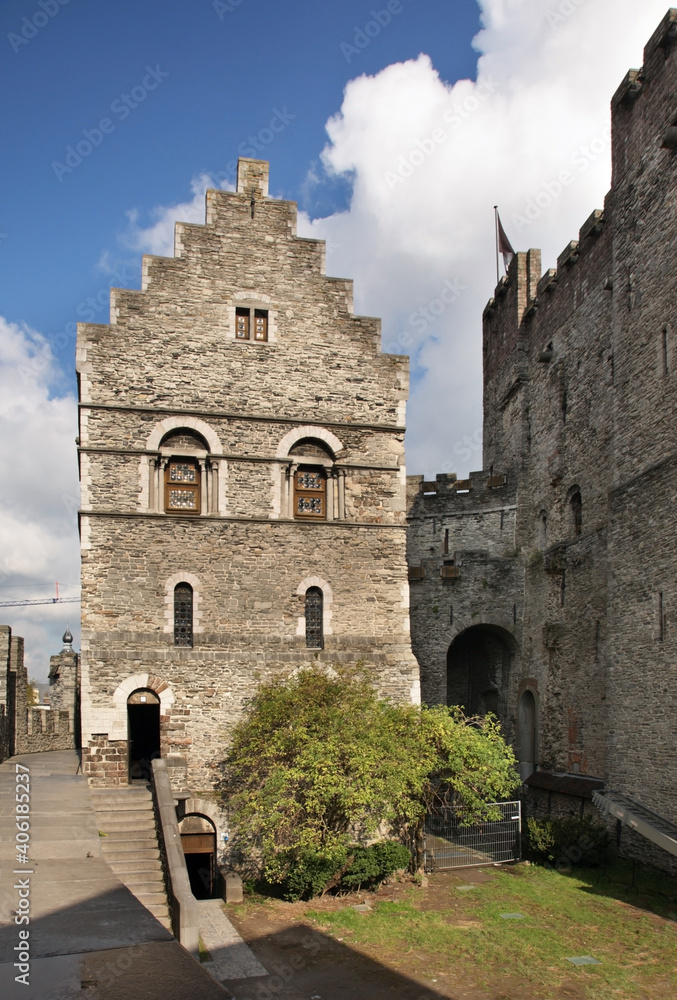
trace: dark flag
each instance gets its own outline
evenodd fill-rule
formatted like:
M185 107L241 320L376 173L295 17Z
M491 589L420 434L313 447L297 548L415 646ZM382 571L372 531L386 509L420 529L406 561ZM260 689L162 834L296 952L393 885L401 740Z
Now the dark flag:
M503 256L504 266L507 273L510 264L515 254L515 252L503 228L498 211L496 209L497 233L497 240L498 252Z

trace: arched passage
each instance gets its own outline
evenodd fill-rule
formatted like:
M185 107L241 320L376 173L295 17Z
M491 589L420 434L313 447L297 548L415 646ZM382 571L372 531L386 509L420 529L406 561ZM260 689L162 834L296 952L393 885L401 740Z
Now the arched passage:
M514 641L511 636L499 627L482 625L470 627L456 637L449 648L447 655L447 705L460 705L468 715L482 715L492 711L500 719L505 719L509 675Z
M182 845L192 892L197 899L206 899L215 897L217 883L216 852L216 832L214 824L209 818L201 814L192 813L186 815L179 824Z
M148 688L136 690L129 695L127 702L129 780L151 780L151 761L160 757L160 700L155 692Z

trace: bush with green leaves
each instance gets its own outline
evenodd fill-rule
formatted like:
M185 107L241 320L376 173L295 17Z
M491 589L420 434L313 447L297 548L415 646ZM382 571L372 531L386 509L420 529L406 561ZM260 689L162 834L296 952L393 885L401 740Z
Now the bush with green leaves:
M411 855L409 849L403 844L393 840L389 840L364 847L358 846L351 851L352 861L341 877L340 887L346 889L373 888L396 871L409 868L411 863Z
M420 863L420 837L426 810L442 802L456 806L466 822L494 818L487 803L507 797L519 783L514 757L493 717L467 719L458 708L398 705L378 697L363 669L339 667L329 672L315 665L291 678L262 684L234 731L224 764L222 789L242 857L260 859L261 874L268 882L288 885L288 876L298 868L298 882L290 892L318 886L326 868L314 856L329 860L356 842L372 839L384 827L413 849L415 865Z
M610 841L606 827L596 821L591 816L587 815L581 819L574 817L557 818L547 817L539 820L532 817L527 818L527 839L530 850L540 859L560 867L569 867L575 864L599 864Z

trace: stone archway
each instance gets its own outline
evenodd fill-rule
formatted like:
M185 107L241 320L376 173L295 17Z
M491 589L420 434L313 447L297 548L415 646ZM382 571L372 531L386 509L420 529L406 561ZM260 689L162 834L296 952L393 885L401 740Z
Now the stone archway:
M216 827L211 818L199 813L187 813L179 822L181 842L192 892L197 899L214 898L217 892L218 882Z
M447 655L447 704L460 706L469 715L482 715L492 711L503 722L507 717L507 703L509 679L515 639L501 627L483 624L470 627L457 635L449 647Z

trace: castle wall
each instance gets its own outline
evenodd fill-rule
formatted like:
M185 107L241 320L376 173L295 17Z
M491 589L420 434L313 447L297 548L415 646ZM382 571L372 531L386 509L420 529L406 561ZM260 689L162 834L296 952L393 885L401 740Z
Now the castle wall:
M677 805L671 778L677 764L675 728L677 644L673 620L677 555L674 543L677 397L674 305L677 295L674 254L677 136L677 10L670 10L648 43L642 69L630 71L612 100L613 177L603 210L593 212L558 259L557 268L540 275L540 252L517 253L484 312L484 466L505 473L515 493L513 569L488 592L472 594L473 610L483 617L504 616L523 572L523 601L516 601L515 658L521 679L515 692L512 669L501 702L506 733L519 730L519 692L525 686L536 695L538 714L537 765L543 771L604 778L605 784L675 821ZM428 586L426 578L412 585L412 634L421 665L424 691L445 700L441 663L444 649L426 599L421 612L415 594ZM425 556L420 509L426 505L438 521L455 513L458 498L446 489L425 497L412 490L410 559ZM495 528L471 492L468 515L453 543L459 551L476 546L497 557ZM576 813L580 806L564 797L555 808ZM557 793L539 791L539 809ZM637 840L628 836L628 850L636 852Z
M126 783L128 755L127 698L136 689L148 688L160 698L161 755L186 758L190 787L208 790L242 706L262 680L285 676L307 663L366 663L380 691L403 701L419 700L418 666L411 652L406 561L404 414L408 385L407 359L381 354L379 321L352 315L352 283L323 275L324 244L295 237L296 205L267 198L267 164L241 160L237 192L208 191L205 226L176 225L176 258L145 258L142 292L112 290L110 326L79 326L83 672L83 768L96 783ZM162 443L171 431L200 435L201 509L197 516L165 512L162 469L168 454ZM294 518L293 470L307 462L294 451L297 441L313 440L326 474L326 517L314 521ZM194 597L193 647L175 646L172 589L182 579L190 583ZM324 649L307 648L305 630L305 590L319 586L324 596ZM267 312L267 342L236 338L237 308Z

